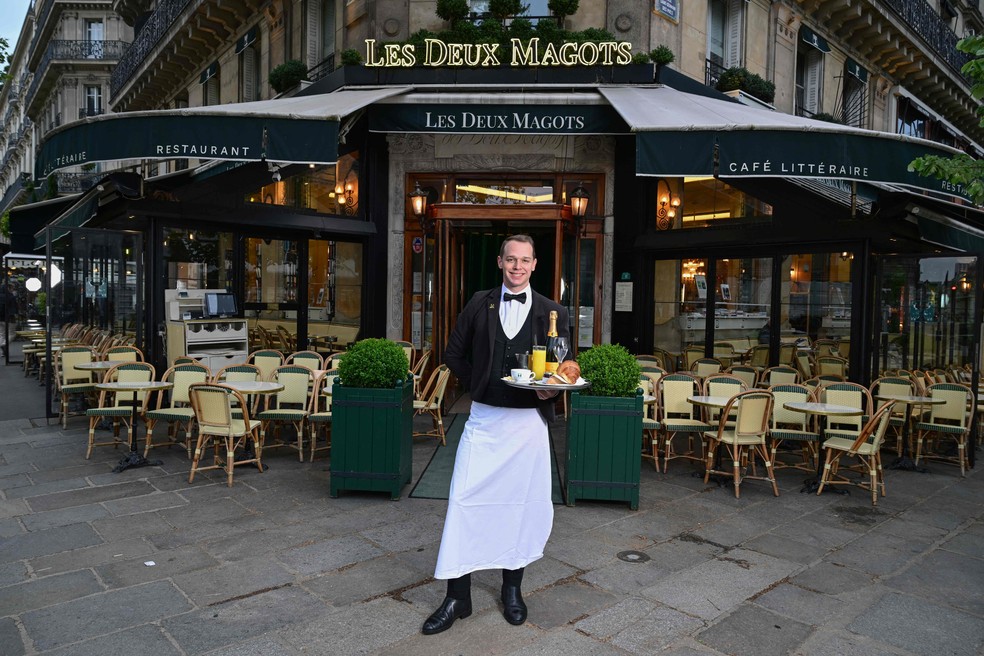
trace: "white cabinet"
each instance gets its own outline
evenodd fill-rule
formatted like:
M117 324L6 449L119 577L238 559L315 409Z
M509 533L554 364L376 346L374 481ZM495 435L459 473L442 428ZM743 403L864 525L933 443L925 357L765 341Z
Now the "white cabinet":
M175 358L184 355L194 358L207 366L214 373L226 366L245 363L249 354L248 329L246 319L211 319L207 320L171 321L167 323L167 360L172 364Z

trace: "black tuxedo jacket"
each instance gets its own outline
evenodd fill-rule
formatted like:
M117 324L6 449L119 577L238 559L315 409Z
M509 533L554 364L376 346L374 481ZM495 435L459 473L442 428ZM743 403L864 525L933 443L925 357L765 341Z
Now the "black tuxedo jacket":
M449 338L445 354L445 362L464 387L468 388L473 399L481 397L488 385L492 368L491 361L499 319L499 308L502 285L492 289L478 292L470 300L462 311ZM546 344L546 336L549 325L549 312L553 310L558 312L557 328L558 336L569 337L569 316L565 307L530 289L532 306L530 312L533 334L537 344ZM553 420L555 399L539 400L538 409L548 422Z

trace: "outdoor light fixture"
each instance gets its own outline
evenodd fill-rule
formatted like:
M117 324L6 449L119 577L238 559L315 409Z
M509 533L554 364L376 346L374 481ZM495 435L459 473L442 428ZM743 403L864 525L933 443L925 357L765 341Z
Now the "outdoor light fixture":
M344 185L341 181L336 185L335 190L336 201L340 208L340 212L351 216L357 214L358 204L358 199L354 184L350 179L352 172L345 176Z
M415 182L414 190L408 194L411 205L411 209L415 217L419 220L422 232L427 232L430 228L430 223L427 218L426 213L427 208L428 194L419 187L419 182Z
M579 219L585 217L590 196L587 190L580 183L571 193L569 198L570 200L572 215Z
M671 228L676 217L677 209L681 203L679 196L673 196L668 182L662 178L657 179L657 195L656 224L658 230L667 230Z
M25 286L29 292L36 292L40 290L42 285L41 280L35 277L30 277L25 282Z
M282 178L279 167L273 169L272 176L272 178L273 182L278 183L280 182Z

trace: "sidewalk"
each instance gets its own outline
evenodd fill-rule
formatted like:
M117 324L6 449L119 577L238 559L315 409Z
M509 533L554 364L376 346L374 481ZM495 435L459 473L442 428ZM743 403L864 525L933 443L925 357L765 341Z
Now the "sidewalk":
M286 450L264 455L268 472L237 468L232 489L213 471L187 484L188 461L180 448L154 450L163 466L110 473L122 453L103 446L86 462L84 419L75 417L64 433L54 421L15 419L0 422L0 654L140 655L218 654L233 656L498 654L502 655L713 654L797 655L978 654L984 645L984 484L979 467L962 480L955 466L933 463L928 474L888 471L888 494L874 509L866 492L854 490L850 496L799 494L802 472L779 471L781 497L775 498L763 482L747 481L737 501L729 487L704 486L686 461L672 461L669 474L658 474L644 462L641 508L633 513L625 504L579 502L576 507L555 506L555 525L543 559L528 568L524 585L530 622L517 628L506 624L498 608L498 572L477 573L473 589L474 614L436 637L419 634L421 624L443 598L445 584L432 579L446 502L408 498L409 485L398 503L384 495L351 493L329 499L327 459L302 464ZM36 400L22 415L36 417L43 389L14 366L0 368L0 387L17 393L0 401L7 417L31 394ZM414 482L435 449L433 440L414 441Z

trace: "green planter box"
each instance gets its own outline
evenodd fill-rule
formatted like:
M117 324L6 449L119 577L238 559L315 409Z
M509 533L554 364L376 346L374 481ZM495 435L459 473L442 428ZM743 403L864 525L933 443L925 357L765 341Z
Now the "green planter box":
M567 443L567 505L574 506L577 499L627 501L633 510L638 509L641 454L643 399L641 394L633 398L598 397L572 393Z
M390 389L349 388L337 383L333 389L332 416L332 442L330 466L330 496L336 498L340 490L355 490L388 492L393 500L400 499L402 487L412 480L412 463L413 381L409 380Z

